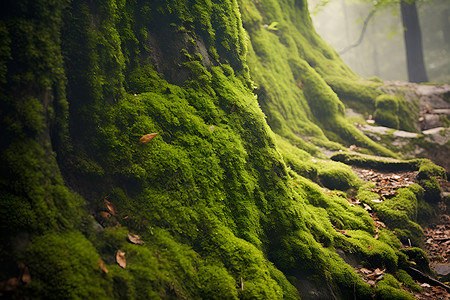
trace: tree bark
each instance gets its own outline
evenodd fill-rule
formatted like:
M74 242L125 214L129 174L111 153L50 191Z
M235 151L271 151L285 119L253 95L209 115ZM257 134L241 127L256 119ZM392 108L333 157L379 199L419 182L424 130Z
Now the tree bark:
M408 76L409 81L419 83L428 81L424 61L422 45L421 29L420 27L417 10L415 2L409 3L405 1L401 1L401 9L402 21L404 29L404 36L406 52Z

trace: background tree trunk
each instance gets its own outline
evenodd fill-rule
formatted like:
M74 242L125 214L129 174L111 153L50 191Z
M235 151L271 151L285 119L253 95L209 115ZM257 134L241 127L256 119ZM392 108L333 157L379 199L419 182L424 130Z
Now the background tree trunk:
M404 36L406 52L408 76L409 81L418 83L428 81L427 75L426 73L423 55L422 44L421 31L415 2L409 3L401 0L401 7L402 21L404 29Z

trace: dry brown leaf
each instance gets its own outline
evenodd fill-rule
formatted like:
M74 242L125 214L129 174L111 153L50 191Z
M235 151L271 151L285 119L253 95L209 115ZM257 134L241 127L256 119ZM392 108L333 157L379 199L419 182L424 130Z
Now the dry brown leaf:
M333 226L333 228L337 231L341 233L345 236L347 237L351 237L347 232L346 230L342 230L337 228L338 227Z
M383 274L384 272L385 271L378 269L380 268L378 268L374 270L374 274L377 276L379 276Z
M116 215L117 213L117 211L114 205L106 199L104 199L104 204L105 202L106 207L108 210L112 215Z
M367 281L368 284L372 286L372 287L376 285L375 281L371 280Z
M119 266L125 269L126 267L126 263L125 252L123 252L119 250L117 250L116 255L116 261Z
M31 281L31 277L30 272L27 266L24 265L22 276L21 278L22 282L27 283L29 283Z
M138 244L140 245L144 244L144 241L142 241L139 235L136 235L132 233L128 233L127 236L128 240L132 243L134 244Z
M149 133L151 134L147 134L141 137L139 141L141 145L142 144L147 143L151 141L158 133Z
M101 270L106 274L110 273L109 272L107 268L105 267L103 261L100 259L99 258L97 262Z
M366 211L372 211L372 208L368 205L365 203L363 203L363 206Z
M375 224L378 228L379 227L387 228L385 224L385 223L382 222L377 220L376 222L375 220Z
M361 268L360 271L364 274L368 274L373 273L371 271L365 268Z
M209 128L210 131L213 132L214 132L215 128L214 125L211 125Z
M104 219L111 217L111 214L105 211L101 211L99 214L100 217Z

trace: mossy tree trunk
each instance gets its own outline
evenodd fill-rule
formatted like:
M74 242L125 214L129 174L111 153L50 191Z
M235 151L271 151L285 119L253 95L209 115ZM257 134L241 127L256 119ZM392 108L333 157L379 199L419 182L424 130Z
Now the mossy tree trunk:
M394 235L388 239L376 239L374 221L363 208L350 205L341 193L325 192L318 184L319 180L331 188L358 188L362 184L348 166L334 162L318 162L310 153L325 158L311 142L337 150L345 147L331 140L359 144L374 152L394 155L363 135L344 118L344 98L374 104L379 83L369 82L359 83L359 79L314 32L305 1L243 0L87 1L40 1L8 1L0 3L0 114L1 118L0 137L0 282L22 277L8 296L53 299L69 298L128 299L188 298L197 299L298 299L301 292L308 297L309 290L300 288L305 281L323 298L366 299L379 292L368 285L336 253L337 248L356 253L372 268L387 268L393 272L400 266L400 243ZM126 253L127 268L116 264L115 257L119 250ZM140 235L145 244L133 244L127 237L129 232ZM149 143L140 143L140 138L150 133L158 133ZM32 280L28 283L23 280L24 264L30 271ZM334 228L350 232L347 237Z

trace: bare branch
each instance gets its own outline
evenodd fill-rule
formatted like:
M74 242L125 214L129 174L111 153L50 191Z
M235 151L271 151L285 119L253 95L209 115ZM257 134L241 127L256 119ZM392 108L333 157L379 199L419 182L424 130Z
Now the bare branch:
M358 41L355 43L346 47L338 53L341 55L353 48L357 47L362 41L364 37L368 24L370 20L373 16L375 14L376 10L375 8L372 8L368 15L366 17L363 24L363 27L360 34Z

